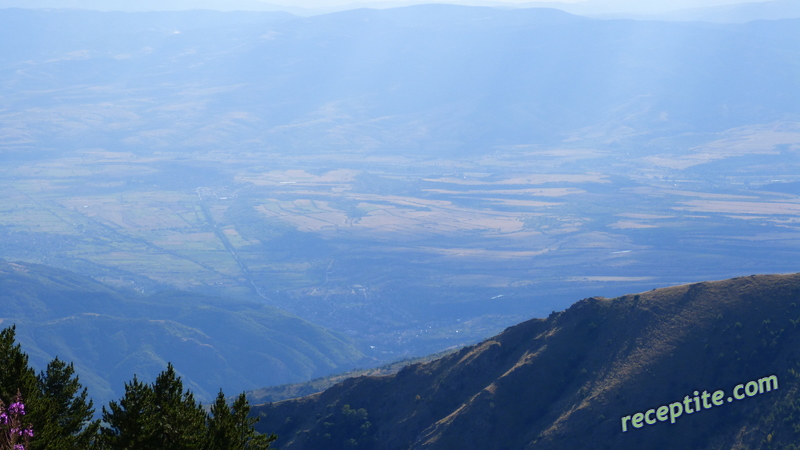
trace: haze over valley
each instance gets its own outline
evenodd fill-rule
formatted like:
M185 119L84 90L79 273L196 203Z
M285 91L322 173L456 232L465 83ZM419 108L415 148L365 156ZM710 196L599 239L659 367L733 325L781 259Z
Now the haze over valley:
M54 320L88 312L129 320L142 318L149 302L178 302L179 307L147 320L169 320L205 334L213 322L208 315L190 324L184 315L195 294L198 304L243 321L248 311L297 318L293 325L317 334L299 344L300 361L280 366L286 376L269 378L264 386L470 345L524 320L546 316L590 295L614 296L680 284L754 274L797 272L800 216L800 18L726 23L588 18L546 8L508 9L446 5L422 5L389 9L360 9L303 17L284 12L110 12L58 9L0 9L0 258L19 266L3 265L3 274L51 273L36 264L78 273L106 285L80 284L85 291L109 290L108 297L138 305L124 319L112 309L36 316L22 311L0 314L4 324L16 321L22 344L41 349L41 361L55 356L25 326L42 327ZM142 344L140 358L114 369L124 381L131 371L153 371L168 355ZM241 346L207 334L197 341L232 352ZM232 390L258 388L255 374L245 375ZM221 374L195 385L212 397ZM252 340L266 339L270 327L248 329ZM169 331L177 343L196 331ZM77 364L86 380L98 366ZM184 373L190 381L202 370L200 364ZM323 341L323 351L306 351ZM91 359L91 347L77 357Z

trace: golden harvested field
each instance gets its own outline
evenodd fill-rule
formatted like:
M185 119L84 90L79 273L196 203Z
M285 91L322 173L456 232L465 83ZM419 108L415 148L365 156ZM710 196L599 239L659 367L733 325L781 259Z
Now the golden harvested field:
M305 186L314 185L329 185L344 184L352 182L359 171L345 169L333 170L321 175L316 175L310 174L304 170L293 169L295 170L275 171L259 174L238 175L235 181L249 183L258 186L276 186L293 184L297 184Z
M454 178L450 177L431 179L426 178L425 181L435 182L458 185L535 185L547 183L608 183L610 182L605 175L598 173L587 173L585 174L543 174L507 175L497 181L484 181L466 178Z
M782 145L800 146L800 127L795 123L780 123L750 126L732 129L719 134L721 138L700 146L694 147L687 150L688 154L678 155L671 155L665 154L646 157L645 161L655 166L672 169L683 170L698 165L734 157L749 155L776 155L780 153L776 147Z
M619 221L608 226L613 229L635 229L654 228L658 226L656 225L648 224L630 221Z
M568 195L585 193L584 190L573 188L526 188L524 189L502 189L480 190L461 190L463 191L440 189L425 189L422 191L440 194L463 195L514 195L554 197L559 197Z
M301 231L316 232L327 230L339 231L344 227L360 232L379 234L384 233L399 233L409 235L445 234L472 231L488 231L494 233L511 233L519 231L523 228L519 213L505 213L459 207L449 202L391 196L382 197L362 195L356 195L353 199L365 201L357 203L356 207L366 212L363 216L354 219L348 218L346 212L333 208L330 202L322 201L298 200L290 202L272 199L258 207L259 212L268 217L279 218L294 225ZM551 203L525 201L499 200L498 203L507 202L521 206L540 208L556 205ZM383 200L382 203L369 203L369 200Z
M699 201L681 202L680 204L685 206L677 206L672 209L696 212L725 213L728 214L745 214L768 215L796 215L800 214L800 201L768 202L745 202L723 201Z

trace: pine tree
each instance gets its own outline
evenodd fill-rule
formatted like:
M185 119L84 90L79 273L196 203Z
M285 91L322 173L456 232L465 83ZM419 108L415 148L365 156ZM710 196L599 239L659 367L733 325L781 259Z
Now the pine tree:
M111 401L108 409L103 408L103 419L108 425L103 431L102 447L113 450L201 450L206 433L206 422L207 416L201 405L195 401L192 393L188 390L184 391L181 380L170 363L167 369L160 374L152 385L142 383L135 376L133 381L125 385L125 394L119 403Z
M37 378L38 386L41 396L38 409L32 412L31 417L38 426L36 430L36 439L31 442L31 450L53 450L84 449L89 448L97 433L100 424L99 421L91 421L94 411L92 401L88 399L88 390L82 387L71 363L67 364L55 357L48 365L45 371L41 372Z
M91 421L94 411L87 389L82 387L73 365L56 358L37 376L28 363L28 357L15 342L16 328L12 326L0 331L0 416L5 417L6 428L13 426L15 431L8 431L4 444L16 445L23 441L26 450L83 450L91 448L102 450L266 450L277 437L259 434L253 429L259 418L249 417L250 406L243 392L229 408L221 391L211 410L211 415L207 414L188 389L184 390L182 382L171 364L160 374L152 385L141 382L135 375L131 382L125 384L125 394L119 402L113 401L101 410L105 425L101 426L100 421Z
M34 422L31 412L39 410L40 402L40 394L37 387L35 372L28 364L28 355L23 352L20 345L16 343L16 326L11 326L0 331L0 409L5 417L1 421L4 428L10 427L18 430L24 428L30 431L30 435L26 435L26 440L30 439L32 434L42 426L41 421ZM18 444L19 434L12 437L13 431L2 429L4 445ZM21 448L28 448L23 443ZM14 423L10 423L13 415ZM13 408L17 412L12 412Z
M201 449L205 438L206 414L201 405L195 401L193 394L188 389L184 391L181 379L177 375L172 365L168 363L168 368L158 376L153 386L154 400L154 412L157 417L156 433L160 440L162 450L184 450Z
M215 403L211 408L211 413L208 426L208 433L205 450L264 450L270 448L270 444L278 437L273 434L269 436L258 433L254 430L254 426L260 419L249 417L250 407L244 393L240 394L230 408L225 399L224 393L220 390Z
M108 409L103 407L103 420L108 425L101 430L100 447L117 450L155 450L161 448L155 434L155 418L153 414L153 392L151 386L142 382L134 375L133 381L125 384L125 394L119 402L111 401Z
M230 443L234 440L233 418L222 390L220 390L215 402L210 408L210 412L205 450L220 450L229 448Z
M277 439L276 435L272 434L269 436L256 432L254 428L256 423L260 420L258 417L250 417L250 406L244 393L241 393L234 402L231 409L231 414L234 420L234 428L238 441L233 444L242 446L240 447L235 446L231 448L239 448L249 450L261 450L270 448L270 443Z
M33 450L41 449L54 450L84 450L89 447L96 434L100 422L90 422L94 411L86 389L82 388L72 364L68 365L57 358L50 362L45 370L37 377L34 370L28 364L28 355L23 352L20 345L16 343L16 327L12 326L0 331L0 399L9 403L19 391L24 402L25 412L23 423L32 425L35 436L28 447Z
M37 383L35 372L28 364L28 355L23 352L20 345L15 342L16 332L16 326L11 326L0 331L0 399L8 402L20 391L29 407L38 400Z

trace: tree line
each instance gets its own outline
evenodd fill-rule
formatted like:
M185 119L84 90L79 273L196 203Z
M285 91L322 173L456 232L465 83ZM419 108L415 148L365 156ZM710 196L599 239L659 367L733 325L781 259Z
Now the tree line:
M230 450L256 450L269 449L276 436L257 433L253 428L258 419L249 416L250 406L244 394L240 394L233 403L229 405L222 390L208 410L196 400L190 390L184 388L181 380L171 364L151 383L142 382L135 376L125 387L124 397L102 408L102 419L94 419L95 408L86 388L82 387L72 365L55 358L38 374L28 365L28 356L15 341L15 326L0 330L0 450Z

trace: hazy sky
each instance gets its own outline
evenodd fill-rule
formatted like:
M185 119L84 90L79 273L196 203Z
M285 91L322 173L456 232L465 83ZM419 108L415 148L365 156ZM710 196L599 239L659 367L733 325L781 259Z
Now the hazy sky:
M159 10L208 9L227 10L273 10L277 8L300 14L316 14L338 10L365 7L387 8L425 3L448 3L490 6L543 7L554 7L578 14L631 13L636 14L651 14L685 9L743 3L747 0L0 0L0 8L9 7L81 8L88 9L134 11ZM750 0L749 2L761 2L770 0Z
M622 12L667 11L680 9L723 5L739 3L767 1L767 0L617 0L437 0L369 0L365 1L353 0L265 0L269 3L308 8L327 8L351 5L366 6L392 6L400 4L419 3L443 3L499 5L505 4L517 6L536 6L544 4L562 4L589 10Z

